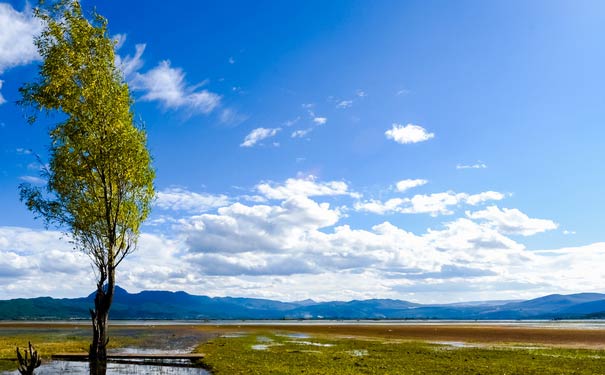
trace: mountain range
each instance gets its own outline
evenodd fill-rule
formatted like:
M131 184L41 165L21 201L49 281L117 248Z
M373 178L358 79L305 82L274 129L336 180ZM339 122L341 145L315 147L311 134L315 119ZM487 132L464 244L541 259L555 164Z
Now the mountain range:
M151 291L144 291L132 294L117 286L110 314L111 319L191 319L198 320L221 319L428 319L477 320L564 319L580 319L605 318L605 294L593 293L585 293L566 295L554 294L530 300L498 301L490 301L444 304L419 304L400 300L384 299L320 302L309 300L294 302L283 302L265 299L197 296L185 292ZM57 299L49 297L22 299L0 300L0 320L32 320L89 319L89 308L93 306L94 293L86 297Z

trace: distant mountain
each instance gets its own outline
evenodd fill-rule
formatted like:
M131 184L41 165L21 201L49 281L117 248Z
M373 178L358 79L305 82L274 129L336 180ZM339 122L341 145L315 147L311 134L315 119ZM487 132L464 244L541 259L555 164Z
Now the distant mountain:
M148 291L132 294L117 286L110 315L111 319L192 319L196 320L215 319L444 319L467 320L568 319L601 318L605 317L605 294L589 293L566 295L555 294L524 301L476 301L450 304L428 305L418 304L400 300L384 299L320 302L309 300L294 302L283 302L265 299L197 296L184 292ZM89 319L89 308L93 306L94 292L86 297L69 299L56 299L49 297L25 299L0 300L0 320Z

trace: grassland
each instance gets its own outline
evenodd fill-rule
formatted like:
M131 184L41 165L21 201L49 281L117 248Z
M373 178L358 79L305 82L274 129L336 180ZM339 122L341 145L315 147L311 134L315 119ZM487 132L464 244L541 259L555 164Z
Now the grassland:
M111 326L110 348L136 347L140 348L194 350L205 354L204 364L216 374L441 374L453 375L464 374L482 375L497 374L605 374L605 331L596 329L563 329L465 325L355 325L351 324L319 325L242 325L221 326L207 325L177 326ZM0 324L0 371L15 369L15 346L25 347L30 340L45 359L58 352L87 352L91 329L86 325L28 324Z
M228 374L441 374L446 375L471 374L475 375L504 374L584 374L588 375L605 374L605 352L600 350L541 347L487 346L464 347L415 341L403 341L382 339L295 337L267 332L245 334L240 337L224 337L211 340L196 349L206 354L204 361L215 375Z

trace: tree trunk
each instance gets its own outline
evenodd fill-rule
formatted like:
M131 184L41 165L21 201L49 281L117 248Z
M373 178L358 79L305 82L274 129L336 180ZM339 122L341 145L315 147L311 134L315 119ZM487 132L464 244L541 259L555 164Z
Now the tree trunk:
M105 280L101 279L97 285L97 289L94 302L95 308L90 310L93 332L93 338L89 350L89 357L91 374L105 374L107 355L107 346L109 339L107 330L108 322L108 317L113 298L115 286L115 276L113 271L110 271L107 280L107 284L103 285Z

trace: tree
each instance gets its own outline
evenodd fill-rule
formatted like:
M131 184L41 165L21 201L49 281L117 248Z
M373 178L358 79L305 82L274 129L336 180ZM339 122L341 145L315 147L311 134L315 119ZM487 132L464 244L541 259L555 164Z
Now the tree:
M145 131L133 122L132 101L129 89L121 72L114 64L114 42L108 35L106 19L94 12L92 22L85 18L78 0L62 0L49 5L40 4L34 13L46 26L35 42L43 61L39 68L38 80L21 86L22 99L20 104L32 110L33 115L28 117L30 124L37 120L36 113L58 114L59 122L50 129L49 163L42 175L48 180L45 188L24 184L20 185L21 199L36 216L44 219L47 225L54 225L69 234L75 248L86 253L91 258L96 278L96 295L94 301L94 309L90 309L94 336L90 347L90 359L97 362L106 360L106 347L109 340L107 330L108 315L113 300L117 266L136 248L140 225L148 215L154 194L153 180L155 175L147 148Z

